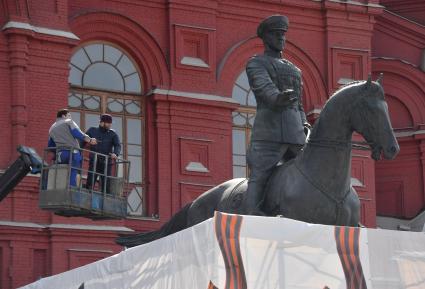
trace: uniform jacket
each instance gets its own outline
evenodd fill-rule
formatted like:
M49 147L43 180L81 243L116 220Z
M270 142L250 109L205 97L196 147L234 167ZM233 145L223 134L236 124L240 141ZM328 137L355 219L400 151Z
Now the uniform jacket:
M305 144L305 137L303 123L306 122L306 118L302 103L302 84L301 71L292 63L284 59L279 59L264 55L251 57L247 64L246 70L250 86L255 96L257 104L257 110L254 125L252 131L251 140L261 140L293 144ZM288 106L276 105L279 93L287 89L294 89L294 95L299 99Z

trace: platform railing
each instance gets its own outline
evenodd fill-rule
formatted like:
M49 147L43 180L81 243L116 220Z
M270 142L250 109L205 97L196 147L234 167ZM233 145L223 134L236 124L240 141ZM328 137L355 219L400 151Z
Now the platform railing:
M42 180L40 183L40 207L44 209L55 211L56 214L68 216L85 216L91 218L122 218L126 216L128 188L128 179L130 171L130 161L121 158L113 159L110 156L84 149L72 147L51 147L45 149L43 154L44 164L42 168ZM78 156L82 157L81 166L75 161ZM92 165L90 168L90 161Z

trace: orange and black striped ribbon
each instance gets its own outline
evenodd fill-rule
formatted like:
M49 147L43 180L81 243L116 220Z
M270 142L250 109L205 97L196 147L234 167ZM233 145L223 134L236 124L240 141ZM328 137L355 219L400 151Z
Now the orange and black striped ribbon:
M211 281L210 282L207 289L218 289Z
M225 265L226 273L226 278L225 289L247 289L247 284L240 248L240 240L239 238L243 217L238 215L229 215L216 212L215 223L215 232L221 250ZM218 289L210 281L208 289Z
M353 227L335 227L335 238L338 252L344 272L346 281L346 289L367 289L367 287L364 276L363 272L359 253L359 249L360 229Z

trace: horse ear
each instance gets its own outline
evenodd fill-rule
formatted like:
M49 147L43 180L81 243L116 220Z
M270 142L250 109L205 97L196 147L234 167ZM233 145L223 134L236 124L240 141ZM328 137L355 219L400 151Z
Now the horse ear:
M380 74L376 82L379 83L379 84L382 88L383 84L383 73L380 73Z
M368 77L368 79L366 83L365 84L365 89L369 89L371 86L371 82L372 82L371 78L371 74L369 74Z

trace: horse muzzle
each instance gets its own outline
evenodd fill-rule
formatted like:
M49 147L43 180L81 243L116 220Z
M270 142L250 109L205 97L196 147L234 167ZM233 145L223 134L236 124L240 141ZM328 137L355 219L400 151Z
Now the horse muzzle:
M382 147L380 146L372 146L372 151L371 155L372 159L375 159L373 160L377 161L381 159L382 151Z
M390 160L394 159L398 154L400 150L400 148L398 144L397 143L393 145L388 147L385 149L383 151L384 158Z
M400 150L400 148L398 144L395 144L384 148L381 146L372 146L372 152L371 157L376 161L381 159L381 155L383 155L384 158L388 160L391 160L395 158L398 154Z

